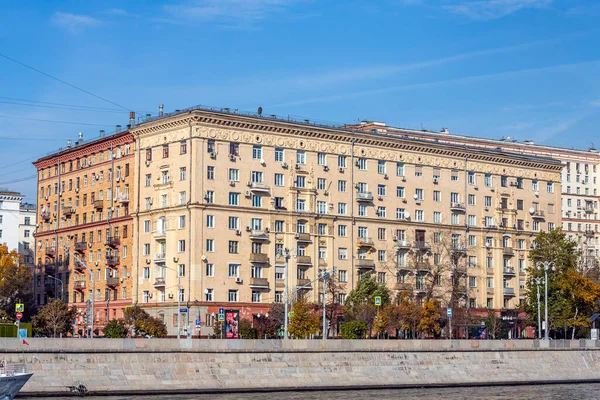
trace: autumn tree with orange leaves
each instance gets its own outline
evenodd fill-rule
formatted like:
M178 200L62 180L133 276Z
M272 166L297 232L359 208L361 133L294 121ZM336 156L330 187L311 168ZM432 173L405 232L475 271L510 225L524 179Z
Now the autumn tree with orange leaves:
M0 245L0 309L9 315L14 316L15 312L15 304L20 303L26 304L25 312L27 317L31 312L32 300L32 277L30 272L21 261L21 257L16 250L9 250L6 245Z

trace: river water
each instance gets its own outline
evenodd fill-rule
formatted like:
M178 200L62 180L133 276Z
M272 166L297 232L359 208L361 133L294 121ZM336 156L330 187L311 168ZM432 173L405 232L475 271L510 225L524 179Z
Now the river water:
M326 399L337 400L387 400L408 399L412 400L435 399L453 400L464 399L559 399L563 400L578 399L600 399L600 384L573 384L569 385L547 385L503 386L467 388L398 389L360 390L338 391L292 392L262 393L251 393L191 395L169 395L119 396L85 397L86 400L156 400L164 398L171 400L265 400L265 398L275 398L279 400L322 400ZM55 400L73 400L73 397L53 397L44 399ZM17 397L22 400L34 400L33 398Z

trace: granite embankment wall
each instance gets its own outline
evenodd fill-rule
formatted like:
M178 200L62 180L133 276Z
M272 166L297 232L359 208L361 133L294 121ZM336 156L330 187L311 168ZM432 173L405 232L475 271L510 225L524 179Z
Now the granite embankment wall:
M25 346L15 339L0 339L0 357L14 363L26 362L35 374L21 392L31 394L63 394L78 381L84 384L90 392L109 394L152 392L157 393L203 393L230 391L391 387L406 387L566 382L600 382L600 342L587 340L575 341L425 341L383 340L357 341L333 340L327 341L293 340L285 342L277 340L218 340L130 339L123 340L55 339L28 339L30 346Z

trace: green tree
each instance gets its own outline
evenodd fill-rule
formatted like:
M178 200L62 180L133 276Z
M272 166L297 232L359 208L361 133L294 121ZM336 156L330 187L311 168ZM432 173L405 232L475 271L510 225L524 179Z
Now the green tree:
M32 284L32 275L21 261L21 257L16 250L9 251L7 245L0 245L0 309L9 315L14 315L15 311L15 304L20 303L26 304L26 312L25 319L33 309Z
M72 327L73 321L77 314L77 312L74 307L70 309L64 301L58 299L54 299L39 310L38 314L33 317L33 325L36 333L55 338L70 331Z
M373 329L376 316L378 311L375 305L375 297L381 296L381 308L391 303L391 293L384 283L378 283L371 274L364 274L358 282L357 287L348 294L346 301L346 308L345 319L349 321L353 320L363 322L367 325L370 333ZM382 328L387 330L387 327Z
M252 321L251 321L247 319L241 319L239 323L239 333L242 339L257 339L258 337L258 331L257 329L253 327Z
M423 332L427 335L432 337L435 335L440 333L441 329L439 321L440 321L439 304L433 300L429 300L424 303L422 316L418 326L418 329Z
M485 320L485 325L487 330L487 334L490 339L499 339L507 337L506 332L506 328L501 318L497 314L494 310L489 310L487 318Z
M160 338L167 336L167 330L165 324L157 318L151 316L144 310L140 307L136 305L125 308L123 321L128 327L128 329L132 331L132 336L145 336L147 335Z
M397 300L400 318L399 325L399 329L402 331L407 332L409 337L415 339L418 331L417 328L422 316L422 307L416 302L412 293L408 291L401 291L398 295Z
M103 329L104 337L109 338L126 338L128 331L123 321L114 319L109 322Z
M289 325L288 330L291 337L299 339L308 338L312 335L318 333L320 329L320 321L319 316L315 313L311 307L302 296L299 296L294 303L291 310L293 314L289 320Z
M568 239L561 230L554 230L547 232L540 232L535 239L535 245L529 254L530 264L528 268L527 290L524 308L530 318L529 322L535 324L537 320L537 297L536 278L544 279L544 271L536 268L537 263L541 261L555 262L555 270L548 271L548 327L555 332L562 330L563 338L569 336L569 328L571 332L571 338L575 338L577 329L590 327L589 318L596 310L596 304L600 298L600 286L590 278L585 276L578 263L579 255L577 243ZM542 282L541 293L540 310L543 321L544 315L544 287Z
M365 322L357 321L349 321L341 324L341 334L343 339L364 339L368 331L368 327Z

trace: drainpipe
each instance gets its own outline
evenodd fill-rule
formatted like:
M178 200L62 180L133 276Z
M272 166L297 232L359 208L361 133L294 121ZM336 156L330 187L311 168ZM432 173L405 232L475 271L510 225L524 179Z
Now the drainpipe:
M351 261L351 289L354 289L355 281L354 277L355 275L355 217L354 211L355 205L355 194L354 171L354 158L355 140L356 139L352 138L351 145L351 195L351 221L352 219L351 228L351 250L352 254Z
M189 174L189 197L186 202L186 206L188 211L188 219L189 223L188 236L188 292L187 299L188 305L187 319L186 323L188 334L191 338L190 315L189 303L191 299L191 288L192 260L192 229L193 229L191 208L192 190L192 180L193 152L192 137L193 129L191 119L189 125ZM202 270L201 268L199 276L202 277Z
M137 149L137 159L136 167L137 185L133 185L138 188L136 195L137 198L136 203L135 215L137 230L137 238L141 237L140 236L140 231L139 216L140 206L141 168L141 139L139 137L135 138L136 147L135 152ZM140 244L138 239L138 246L134 247L134 251L132 255L136 261L135 266L135 273L133 276L135 297L132 300L133 305L137 305L139 296L139 279L138 281L139 273L139 248Z

